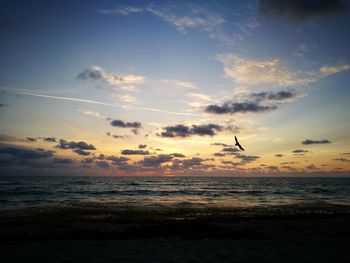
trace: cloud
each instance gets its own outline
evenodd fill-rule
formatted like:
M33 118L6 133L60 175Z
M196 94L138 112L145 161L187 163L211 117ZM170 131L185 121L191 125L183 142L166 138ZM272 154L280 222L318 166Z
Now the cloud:
M291 91L281 91L277 92L268 92L252 93L250 96L259 100L268 100L277 101L281 101L293 98L296 96L296 93Z
M73 152L77 153L77 154L85 156L90 155L90 152L84 150L79 148L75 149L74 148Z
M93 162L95 160L92 158L85 158L80 161L85 164L89 164Z
M179 153L173 153L171 154L173 157L180 158L184 158L187 157L183 154Z
M57 138L53 137L43 137L42 140L46 142L57 142Z
M343 158L337 158L332 160L343 162L350 162L350 160Z
M226 153L217 152L219 153L214 153L213 156L220 157L226 156Z
M307 139L305 140L301 143L305 145L316 144L328 144L332 142L326 139L320 140L313 140Z
M223 63L225 75L233 80L235 84L251 86L256 85L267 84L279 86L299 86L308 84L316 80L315 77L305 72L297 71L293 71L282 65L281 61L278 59L259 60L247 58L233 54L222 54L218 56L218 60Z
M240 154L236 154L236 158L241 159L241 161L245 163L249 163L254 161L260 158L259 156L246 155Z
M184 81L173 79L162 79L159 83L162 89L178 89L183 91L186 90L198 89L198 88L194 82Z
M244 165L244 163L240 162L228 161L222 160L221 163L225 165L238 166Z
M37 140L37 138L28 137L27 136L26 141L31 142L36 142Z
M54 158L52 161L53 163L58 164L73 164L74 162L73 160L66 158Z
M95 161L95 164L99 167L104 169L108 169L110 168L110 164L106 161Z
M147 145L143 144L142 144L138 145L139 150L140 149L144 149L147 148Z
M185 95L190 99L187 101L186 101L187 103L190 107L198 109L201 108L209 103L214 101L214 99L210 96L206 94L200 93L190 93Z
M122 102L127 103L135 103L137 100L137 98L129 94L113 94L113 97Z
M288 102L292 99L296 97L296 93L293 91L282 91L275 92L270 92L250 93L243 95L242 94L233 98L234 99L224 101L222 104L215 104L207 105L204 110L208 113L219 114L231 114L253 112L257 113L269 111L278 109L276 108L281 105Z
M163 163L169 162L173 160L174 156L169 154L159 154L161 155L146 157L138 163L139 165L147 167L158 167Z
M346 7L344 1L340 0L260 0L258 10L261 15L268 18L276 18L283 19L294 22L302 22L311 18L321 16L326 16L335 15L345 11Z
M240 151L236 148L234 147L233 147L224 147L222 150L222 152L231 153L235 153Z
M282 156L283 158L283 154L275 154L275 157L281 158Z
M335 74L340 72L350 70L350 64L342 64L342 65L324 66L323 65L320 69L320 73L324 74L325 75Z
M122 150L121 153L121 154L126 155L147 155L151 154L148 152L150 151L138 150L124 149L126 150Z
M189 159L174 159L171 165L166 165L165 167L172 170L172 172L178 171L182 171L186 173L188 173L193 170L202 170L200 171L206 170L211 168L215 168L215 165L211 164L206 164L205 162L209 160L214 160L212 159L204 159L197 157L193 157Z
M225 19L220 14L214 14L212 10L208 11L203 8L196 8L192 6L188 8L191 5L181 5L181 10L176 10L173 5L167 5L162 7L156 6L154 4L150 4L144 7L125 6L116 9L106 10L100 10L99 13L110 14L115 14L126 15L144 12L149 13L159 18L165 22L175 27L180 33L186 33L190 29L197 29L208 34L209 37L220 41L228 45L233 45L233 40L224 30Z
M188 126L180 124L177 125L164 127L162 132L158 135L165 138L186 137L188 137L193 135L206 136L204 135L213 136L217 134L215 133L222 131L223 127L219 125L215 124L210 124L196 125Z
M59 143L56 147L62 149L74 149L91 150L96 150L95 146L94 146L83 141L75 142L73 141L69 142L65 140L61 139L60 138Z
M99 118L104 118L106 117L102 115L98 112L90 110L78 109L78 111L88 116Z
M118 157L111 155L112 156L108 156L107 155L106 160L108 160L112 161L112 164L115 165L127 165L127 161L131 160L130 159L126 157Z
M83 71L77 75L77 79L84 80L101 80L113 86L121 87L126 86L141 84L145 82L146 78L143 76L129 74L109 73L105 71L102 67L96 66L92 66L91 69L87 69Z
M130 6L125 6L120 8L108 10L99 10L100 13L107 14L115 14L127 15L136 13L140 13L144 11L144 9L142 8Z
M295 149L297 150L293 150L292 153L307 153L308 151L309 150Z
M254 113L260 112L264 112L273 110L277 109L277 105L259 105L259 103L255 102L239 102L227 101L220 105L212 104L214 105L209 105L205 108L205 112L209 113L218 114L232 114L239 113L256 112Z
M36 159L47 158L52 157L54 152L50 150L45 150L41 148L34 149L30 149L11 147L7 147L3 148L0 148L0 154L7 154L17 158L24 159Z
M125 122L121 120L112 120L110 123L112 126L120 128L132 128L137 129L142 128L142 124L139 122Z

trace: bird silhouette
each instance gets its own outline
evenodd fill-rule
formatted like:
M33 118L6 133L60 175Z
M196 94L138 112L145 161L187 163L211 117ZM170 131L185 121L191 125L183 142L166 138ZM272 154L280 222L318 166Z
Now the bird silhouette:
M235 143L236 141L235 146L238 146L239 148L240 149L244 151L245 151L243 147L242 147L238 141L237 137L235 135Z

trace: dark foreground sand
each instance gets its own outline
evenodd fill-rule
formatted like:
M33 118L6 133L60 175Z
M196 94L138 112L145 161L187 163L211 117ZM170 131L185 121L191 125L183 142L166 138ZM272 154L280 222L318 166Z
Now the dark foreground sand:
M66 208L34 209L3 212L0 216L0 262L144 262L350 262L350 217L349 208L329 206L316 207L294 206L290 207L235 209L186 209L168 210L112 209L92 207L81 209L76 207Z

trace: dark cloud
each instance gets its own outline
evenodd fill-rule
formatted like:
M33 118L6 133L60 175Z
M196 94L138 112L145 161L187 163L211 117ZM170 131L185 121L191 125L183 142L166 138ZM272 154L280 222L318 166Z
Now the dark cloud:
M246 155L236 154L236 158L241 159L241 161L245 163L249 163L254 161L260 158L259 156L254 156Z
M350 162L350 160L343 158L337 158L332 160L343 162Z
M240 151L236 148L234 147L225 147L221 150L224 152L235 153Z
M171 154L173 157L180 158L184 158L187 157L183 154L179 153L173 153Z
M106 132L107 137L108 136L111 136L116 139L123 139L129 136L125 135L113 135L109 132Z
M74 163L74 161L70 159L66 158L54 158L52 161L53 163L58 164L70 164Z
M218 114L233 114L238 113L257 112L264 112L273 110L277 109L277 105L261 105L257 102L226 102L221 105L209 105L205 108L205 112L209 113Z
M275 154L275 157L281 158L282 156L283 158L283 154Z
M217 152L219 153L214 153L213 156L220 157L227 156L225 155L227 154L223 153Z
M75 149L74 148L73 152L77 153L77 154L85 156L90 155L90 152L87 151L79 148Z
M347 9L347 6L345 5L345 1L339 0L261 0L258 9L260 14L265 17L270 18L274 18L283 19L294 22L301 22L314 17L321 16L327 16L339 14Z
M270 92L252 93L250 97L255 98L259 100L267 100L280 101L288 99L290 99L296 96L296 95L294 92L290 91L281 91L274 93L275 92Z
M46 142L57 142L57 138L53 137L43 137L42 140Z
M141 161L137 163L141 165L141 166L150 167L158 167L163 163L169 162L173 160L174 157L172 155L168 154L159 154L161 155L146 157Z
M304 168L311 170L316 170L320 169L318 168L313 164L311 164L307 166Z
M193 157L189 159L174 159L171 165L166 167L175 171L197 170L204 170L210 168L214 168L215 166L211 164L206 164L203 162L213 159L204 159L196 157Z
M95 161L95 163L98 167L106 169L109 169L110 168L110 164L106 161Z
M228 147L232 147L232 145L230 145L223 143L211 143L211 145L216 146Z
M296 97L296 92L288 90L290 91L268 92L252 93L247 95L246 101L239 101L229 100L221 104L215 104L209 105L205 108L205 112L209 113L218 114L230 114L241 113L254 112L256 113L269 111L277 109L279 105L280 105L289 99ZM233 127L234 131L238 129L238 127Z
M297 150L293 150L292 153L307 153L308 151L309 150L295 149Z
M112 161L112 164L115 165L127 165L127 161L131 160L130 159L126 157L118 157L111 155L112 156L108 156L107 155L106 160L108 160Z
M328 144L332 142L326 139L320 140L313 140L307 139L305 140L301 143L305 145L316 144Z
M80 161L85 164L89 164L93 162L95 160L92 158L85 158Z
M77 79L83 80L92 79L96 80L101 79L103 79L103 74L101 70L95 69L87 69L89 70L85 70L78 74Z
M201 158L195 157L190 158L192 159L185 159L181 161L181 162L183 166L188 168L191 167L202 166L202 163L206 160Z
M3 148L0 148L0 154L8 154L14 157L16 157L22 159L36 159L52 157L54 152L50 150L45 150L40 148L34 149L30 149L11 147L7 147Z
M138 150L124 149L126 150L122 150L121 153L121 154L126 155L147 155L151 154L148 152L150 151Z
M271 166L267 166L264 168L270 172L278 172L279 170L280 169L276 166L270 165Z
M221 163L227 165L236 166L240 166L245 164L241 162L228 161L222 160Z
M139 122L125 122L121 120L112 120L110 123L112 126L122 128L130 128L137 129L142 128L142 124Z
M147 145L143 144L140 144L138 147L139 149L143 149L147 148Z
M164 137L172 138L177 137L188 137L193 135L206 136L204 135L213 136L217 134L215 133L222 131L223 127L219 125L215 124L209 124L197 125L187 126L180 124L178 125L172 126L168 126L163 128L163 132L161 132L159 136Z
M61 139L60 138L59 143L56 147L60 148L61 149L74 149L91 150L96 150L96 148L91 144L89 144L83 141L75 142L73 141L69 142L65 140Z
M31 142L35 142L38 140L36 138L28 137L27 136L26 141Z

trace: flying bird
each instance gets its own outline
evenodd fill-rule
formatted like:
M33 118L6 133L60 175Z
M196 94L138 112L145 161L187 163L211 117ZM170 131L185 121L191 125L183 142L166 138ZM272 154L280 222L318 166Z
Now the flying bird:
M238 146L239 148L240 149L244 151L245 151L243 147L242 147L238 141L237 137L235 135L235 143L236 141L235 146Z

